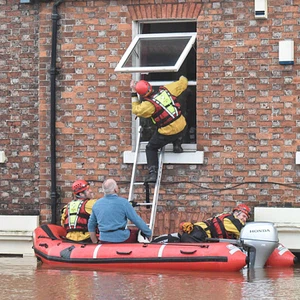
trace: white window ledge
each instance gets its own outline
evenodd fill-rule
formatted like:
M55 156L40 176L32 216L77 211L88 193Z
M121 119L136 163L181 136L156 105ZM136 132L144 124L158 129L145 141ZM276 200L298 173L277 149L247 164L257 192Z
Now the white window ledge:
M166 152L164 153L163 162L165 164L203 164L204 156L204 151L196 151L192 152L186 152L180 153ZM123 154L123 163L134 163L135 153L136 152L129 151L125 151ZM146 157L146 153L143 151L141 151L138 156L138 164L146 164L147 162Z
M25 241L32 241L33 232L31 231L4 231L0 230L0 241L5 240L10 241L8 240L18 241L16 240Z
M296 154L296 164L300 164L300 151L297 151Z
M39 226L39 216L33 215L2 215L0 218L1 229L0 232L0 254L18 255L29 256L33 256L34 252L32 248L33 242L33 230Z
M277 228L279 241L282 244L291 251L294 252L300 253L300 219L299 221L300 208L275 207L254 207L254 221L273 222L276 228Z

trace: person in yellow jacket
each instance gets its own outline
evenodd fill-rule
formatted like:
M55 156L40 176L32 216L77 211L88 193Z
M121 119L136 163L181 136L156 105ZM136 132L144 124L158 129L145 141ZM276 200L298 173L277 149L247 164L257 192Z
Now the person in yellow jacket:
M181 236L181 242L204 242L208 238L238 239L240 236L240 232L243 227L248 219L250 218L251 210L246 204L239 204L233 209L232 213L223 213L214 217L213 217L201 222L192 223L188 222L183 222L180 224L180 228L183 232Z
M182 113L180 105L176 98L183 93L188 88L188 81L186 77L181 76L178 81L173 82L164 86L160 87L158 92L154 93L153 89L149 82L142 80L136 83L133 80L130 85L132 90L132 113L139 117L147 118L151 118L156 125L157 129L150 139L146 147L146 154L149 173L144 182L151 182L155 183L157 178L158 160L158 150L162 148L169 143L173 143L173 150L175 153L179 153L183 152L180 142L184 136L187 125L185 118ZM140 101L137 94L139 94L142 101Z
M84 180L77 180L73 183L72 188L74 195L74 199L63 207L61 217L61 225L66 229L67 233L66 238L73 241L77 242L92 243L88 229L87 225L89 218L92 212L92 208L97 199L92 199L93 193L88 182Z

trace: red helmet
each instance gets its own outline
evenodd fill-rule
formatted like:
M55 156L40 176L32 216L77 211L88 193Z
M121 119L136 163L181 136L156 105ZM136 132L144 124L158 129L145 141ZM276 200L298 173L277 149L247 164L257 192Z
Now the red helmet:
M240 211L246 214L248 218L250 217L251 213L251 209L245 204L241 204L237 205L233 210L233 212L236 211Z
M73 183L72 187L72 191L73 189L74 194L77 194L86 190L89 188L89 183L87 181L83 180L77 180Z
M144 80L141 80L136 83L135 88L137 93L142 96L145 97L149 96L153 91L153 89L149 82L148 82Z

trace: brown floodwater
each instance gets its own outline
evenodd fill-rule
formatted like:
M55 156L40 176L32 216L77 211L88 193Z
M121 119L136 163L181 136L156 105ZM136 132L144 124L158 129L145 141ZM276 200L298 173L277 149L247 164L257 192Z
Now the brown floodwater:
M35 257L14 258L0 257L0 277L1 281L0 300L23 299L48 300L52 299L59 300L84 300L89 299L134 300L151 299L155 300L200 299L208 300L213 299L232 300L247 299L251 300L258 299L287 299L296 300L300 299L300 265L290 268L268 268L254 270L250 272L246 269L239 272L226 273L222 272L158 272L136 271L108 272L81 270L50 269L38 263Z

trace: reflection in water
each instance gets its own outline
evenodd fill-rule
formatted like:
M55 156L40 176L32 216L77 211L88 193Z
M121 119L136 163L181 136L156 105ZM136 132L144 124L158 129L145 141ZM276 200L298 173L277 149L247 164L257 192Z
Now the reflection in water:
M217 272L204 272L200 273L194 272L148 272L138 273L134 271L105 272L95 271L52 269L37 265L35 258L0 258L0 275L2 286L0 293L0 300L13 299L27 299L46 300L50 299L61 300L84 300L88 299L115 300L155 299L164 300L189 299L220 299L224 300L255 299L288 299L300 299L300 269L296 267L283 269L273 268L250 270L245 269L240 272L221 273Z
M243 283L243 276L240 272L232 273L204 273L200 274L187 272L178 274L167 272L157 274L152 272L137 273L131 272L99 272L76 270L53 270L40 268L37 272L39 276L38 284L41 282L40 278L46 277L48 281L47 287L42 290L41 286L36 288L39 292L43 291L42 298L46 297L52 290L50 282L55 281L56 283L58 277L65 279L55 284L61 293L55 295L56 299L63 299L78 300L84 297L88 299L150 299L164 299L168 300L192 298L198 294L207 299L209 299L212 290L215 290L218 286L218 294L220 293L223 299L241 298L239 289L230 290L228 285Z
M300 270L298 265L294 268L269 268L249 270L244 270L247 282L243 284L242 295L242 299L249 299L253 300L253 296L250 295L255 295L255 299L289 299L296 300L300 299Z

